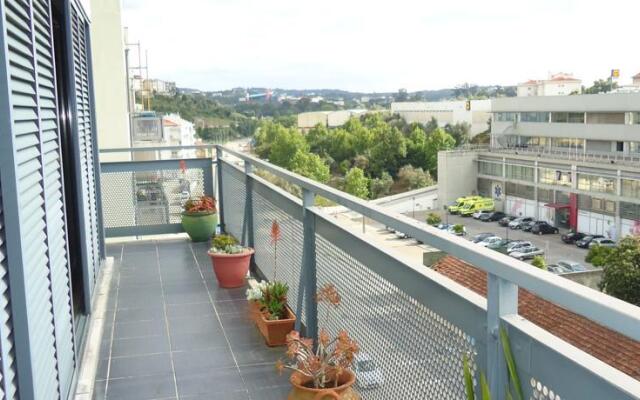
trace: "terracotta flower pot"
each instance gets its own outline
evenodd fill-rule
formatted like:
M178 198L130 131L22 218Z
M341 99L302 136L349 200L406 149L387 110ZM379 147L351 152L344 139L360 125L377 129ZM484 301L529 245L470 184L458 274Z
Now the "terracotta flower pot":
M251 320L257 323L257 321L260 315L260 306L258 302L254 300L248 300L249 304L249 316Z
M246 282L246 278L249 268L251 256L254 252L254 250L249 248L245 252L237 254L228 254L207 252L211 259L214 271L220 287L227 288L235 288L244 286Z
M286 319L274 320L270 320L266 318L266 313L259 311L259 315L256 319L256 323L265 340L266 344L272 347L286 345L286 337L294 328L296 317L287 305L286 309L288 317Z
M190 213L183 212L181 222L184 230L194 242L201 242L209 240L214 234L217 223L217 213L206 212Z
M362 398L351 388L355 381L355 374L348 370L342 373L338 381L338 386L329 388L319 389L308 387L312 379L295 372L291 376L290 381L293 387L286 400L359 400Z

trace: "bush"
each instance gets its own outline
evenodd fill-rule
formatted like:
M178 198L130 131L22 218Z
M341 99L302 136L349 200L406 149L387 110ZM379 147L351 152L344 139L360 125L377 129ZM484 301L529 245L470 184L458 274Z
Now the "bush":
M457 224L452 227L453 231L457 234L461 234L464 233L464 225L460 224Z
M421 168L415 168L410 165L406 165L399 170L397 177L397 183L398 187L402 189L402 191L412 190L433 185L434 181L429 173L430 172L426 172Z
M545 259L542 256L538 255L539 256L535 256L532 261L532 265L540 269L547 270L547 267Z
M371 195L374 199L388 195L390 192L393 184L393 180L390 174L386 172L383 172L380 178L376 178L372 179L370 183L371 189Z
M599 246L595 246L590 248L586 257L585 258L585 262L590 263L597 267L604 267L606 259L611 253L613 249L609 247Z
M442 221L441 217L437 214L432 212L433 213L429 213L426 218L426 223L429 225L435 226L441 223Z
M618 246L612 249L610 253L605 259L603 269L603 277L600 285L600 289L613 296L640 307L640 236L627 236L619 242Z

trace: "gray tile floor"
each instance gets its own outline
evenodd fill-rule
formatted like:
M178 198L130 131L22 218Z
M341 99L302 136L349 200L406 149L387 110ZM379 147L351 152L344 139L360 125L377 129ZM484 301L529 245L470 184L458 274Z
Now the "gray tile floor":
M267 348L258 331L248 317L247 303L244 297L245 288L235 289L219 289L207 253L207 244L197 244L182 240L169 241L142 241L107 245L108 256L115 257L116 265L110 292L106 326L104 332L96 381L95 399L176 400L216 399L241 400L285 399L290 387L286 376L278 376L274 367L275 360L284 356L284 348Z

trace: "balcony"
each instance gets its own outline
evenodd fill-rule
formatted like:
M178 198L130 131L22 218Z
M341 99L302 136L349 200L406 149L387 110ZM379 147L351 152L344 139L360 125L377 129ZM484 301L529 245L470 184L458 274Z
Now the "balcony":
M376 388L356 387L363 399L465 399L461 356L468 355L475 371L486 371L495 398L501 399L507 379L497 332L499 325L507 329L526 399L639 399L640 310L636 307L443 232L249 156L219 146L216 159L103 162L101 191L106 235L132 238L107 244L107 254L115 259L104 287L104 306L96 311L104 326L95 384L96 398L141 399L284 399L289 389L287 377L277 376L272 364L285 350L268 348L249 319L243 289L219 289L206 254L207 245L176 239L135 240L135 236L179 233L179 203L185 194L218 193L221 227L256 250L251 274L271 278L276 273L269 228L274 220L279 222L283 234L278 246L277 278L290 285L289 304L311 336L321 326L333 332L346 328L385 377ZM387 248L314 204L317 197L328 199L381 225L391 227L448 254L449 263L429 268ZM335 283L344 300L338 317L328 321L322 308L314 303L315 289L327 283ZM266 173L300 189L300 199L263 178ZM544 316L545 306L559 312ZM143 212L146 206L161 207L148 212Z

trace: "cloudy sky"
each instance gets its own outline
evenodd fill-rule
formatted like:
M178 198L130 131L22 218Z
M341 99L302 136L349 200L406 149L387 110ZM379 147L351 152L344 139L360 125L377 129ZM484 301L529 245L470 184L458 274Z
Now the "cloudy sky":
M597 78L606 77L612 67L621 69L623 83L640 70L640 57L638 51L638 17L640 13L640 0L601 1L587 0L448 0L367 0L123 0L123 24L128 28L130 41L139 41L149 51L150 76L176 81L179 86L209 90L254 86L277 88L336 88L357 91L395 91L401 87L411 91L450 87L463 83L510 85L530 78L543 79L550 72L571 72L588 83Z

